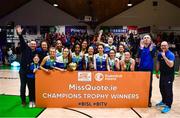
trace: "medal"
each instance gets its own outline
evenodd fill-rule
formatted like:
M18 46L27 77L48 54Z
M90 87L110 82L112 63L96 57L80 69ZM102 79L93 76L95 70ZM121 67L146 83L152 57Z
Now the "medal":
M66 69L67 64L66 63L65 59L63 58L64 69Z
M50 59L50 66L51 68L54 67L55 63L55 60L54 59Z
M115 66L114 61L115 60L112 60L111 65L112 70L114 70L114 64Z
M100 68L104 67L102 65L102 57L100 57Z
M79 55L77 56L76 57L76 61L77 65L78 65L80 57Z

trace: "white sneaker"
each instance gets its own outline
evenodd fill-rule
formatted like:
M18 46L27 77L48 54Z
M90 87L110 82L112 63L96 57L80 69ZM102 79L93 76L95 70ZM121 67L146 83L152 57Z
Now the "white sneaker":
M33 108L36 107L35 102L33 100L32 105Z
M33 102L29 102L29 108L32 108L33 106Z

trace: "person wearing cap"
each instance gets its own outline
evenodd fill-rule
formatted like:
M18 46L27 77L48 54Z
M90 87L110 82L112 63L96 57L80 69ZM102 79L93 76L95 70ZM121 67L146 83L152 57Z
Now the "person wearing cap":
M153 78L152 77L153 71L153 67L154 63L153 58L155 54L156 50L155 46L152 41L150 35L145 35L141 41L140 42L140 47L138 52L138 56L139 60L138 58L139 64L139 71L144 71L151 72L150 82L149 97L148 106L150 107L152 106L151 102L152 90L152 82Z
M160 69L160 80L159 84L160 92L162 97L162 101L155 105L158 107L160 106L164 108L160 111L163 113L166 113L170 111L171 110L171 106L173 101L173 89L174 73L174 66L175 56L169 49L168 43L165 41L164 40L161 44L161 49L162 51L158 53L158 60L156 66L156 77L159 78L159 74L158 73Z

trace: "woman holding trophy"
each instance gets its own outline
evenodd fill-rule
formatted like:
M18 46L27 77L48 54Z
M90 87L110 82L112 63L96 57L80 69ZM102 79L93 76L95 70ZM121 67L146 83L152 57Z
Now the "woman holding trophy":
M84 60L83 55L84 54L80 54L81 48L80 44L75 44L74 47L74 51L71 56L72 60L72 64L69 65L71 66L72 65L76 65L74 64L75 62L77 66L76 70L80 71L78 70L84 70L83 67Z
M88 54L87 52L84 56L85 60L85 69L88 70L94 70L94 60L93 62L94 56L94 49L91 45L88 49Z

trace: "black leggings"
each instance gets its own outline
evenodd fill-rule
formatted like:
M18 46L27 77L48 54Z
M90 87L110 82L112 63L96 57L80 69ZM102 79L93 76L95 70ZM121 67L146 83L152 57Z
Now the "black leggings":
M29 90L29 101L35 101L35 79L29 78L28 77L27 82Z
M26 72L19 72L20 78L20 95L22 103L25 102L26 102L26 93L25 95L27 82Z

